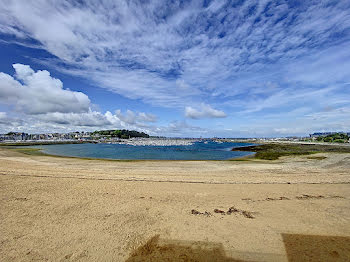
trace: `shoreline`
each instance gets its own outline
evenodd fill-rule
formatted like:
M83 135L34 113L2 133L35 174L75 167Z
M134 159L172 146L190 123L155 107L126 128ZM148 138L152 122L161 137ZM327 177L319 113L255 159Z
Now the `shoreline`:
M7 149L16 151L27 155L46 156L54 157L71 158L87 160L94 160L115 161L124 161L128 162L139 161L232 161L239 160L243 158L252 158L250 157L256 153L252 151L250 155L243 156L239 156L232 158L220 160L206 159L179 159L181 160L173 159L123 159L101 158L85 157L73 156L59 155L46 153L42 151L44 149L38 148L31 148L30 146L36 145L37 144L33 144L29 145L24 146L22 149L22 145L17 145L19 147L15 145L11 145L7 147L6 146L2 147ZM52 145L50 144L38 144L38 146L43 145ZM245 146L240 146L239 148L243 147L247 147ZM78 144L82 144L80 143L75 143Z
M99 143L95 141L67 141L39 142L17 143L0 143L0 147L7 148L20 151L25 154L30 155L37 155L57 157L82 159L87 160L121 161L133 162L134 161L246 161L267 160L271 161L276 160L283 156L308 155L318 153L331 152L350 153L350 144L341 144L329 143L293 141L259 141L259 142L251 140L232 140L232 142L241 143L257 143L254 145L245 145L232 148L231 151L251 152L251 154L244 156L239 156L232 158L221 160L182 160L160 159L123 159L101 158L71 156L51 154L43 152L42 149L30 148L32 146L66 144L70 144ZM318 148L308 152L300 147L314 146ZM280 150L281 145L293 148ZM293 145L299 146L296 152ZM123 143L114 143L117 144L129 144L129 142ZM29 148L15 148L21 146L27 147ZM100 144L111 144L108 142L104 142ZM271 148L266 149L266 146Z
M289 143L279 143L275 142L271 143L267 142L265 143L250 145L240 146L232 148L231 151L251 152L251 154L223 160L182 160L160 159L120 159L102 158L84 157L72 156L58 155L46 153L39 148L30 148L30 145L27 145L23 148L17 148L13 145L4 148L20 152L27 155L36 155L65 158L70 158L86 160L95 160L128 162L145 161L249 161L253 162L259 160L272 161L277 160L281 157L290 157L300 155L309 155L319 153L333 152L334 153L350 153L350 147L345 145L331 144Z
M308 183L312 184L319 183L330 183L328 179L324 180L316 177L313 181L306 180L301 176L302 179L284 179L276 181L267 179L266 178L255 180L257 176L247 177L244 171L245 168L262 169L263 170L271 165L271 169L266 170L269 172L279 167L286 168L291 172L303 173L306 168L316 168L321 164L328 168L328 166L337 167L334 161L341 161L340 167L346 163L350 169L349 153L325 152L316 153L312 156L304 155L284 156L277 160L272 160L255 159L252 155L245 159L240 158L231 160L124 160L85 158L50 155L46 155L41 153L27 154L20 149L19 150L0 148L0 156L13 156L8 159L28 160L30 162L56 162L64 165L68 164L68 167L73 168L76 164L79 169L83 166L97 165L101 171L110 166L127 166L134 169L129 171L141 172L142 176L137 178L133 178L122 176L123 180L138 181L169 182L199 182L224 184L227 183L242 184L247 183L251 184L274 183L288 184L289 183ZM210 171L212 167L219 167L225 169L227 173L241 171L240 180L237 181L233 178L221 180L220 175L217 179L213 179ZM177 167L172 171L177 179L153 179L153 177L163 170L163 168L173 167ZM189 172L194 172L202 178L200 179L188 179L186 168L190 168ZM331 183L350 183L350 180L342 180L348 176L340 176L338 180L335 180ZM205 166L211 167L207 171L202 174L196 169L201 170ZM159 169L156 173L148 172L148 166L151 171L156 167ZM293 166L298 166L299 171L289 168ZM118 170L109 170L114 174ZM210 176L204 176L208 171ZM346 168L344 175L349 172ZM33 152L38 152L38 149L34 149ZM91 173L87 168L86 172ZM260 172L259 176L265 172ZM320 171L318 168L316 174ZM0 173L4 174L0 169ZM82 177L90 177L85 175Z
M39 140L35 141L31 140L25 141L27 140L22 140L7 142L3 142L5 141L0 142L0 146L21 146L42 145L68 144L82 144L86 143L97 144L117 144L137 146L175 146L179 145L183 146L190 145L200 140L198 139L182 139L178 138L174 139L168 138L170 139L138 138L129 138L131 139L103 140L94 140L96 139L88 140Z
M130 162L137 162L158 161L162 162L169 161L175 161L173 162L182 161L194 161L198 162L203 161L211 161L215 162L220 161L232 161L251 158L254 156L255 152L251 152L252 154L244 156L239 156L235 158L226 159L222 160L204 159L205 160L200 159L196 160L197 159L180 159L182 160L172 159L121 159L99 158L85 157L71 156L61 155L49 154L42 151L42 149L37 148L33 148L27 147L29 148L7 148L8 150L12 150L26 155L45 156L51 157L79 159L84 160L94 160L99 161L97 160L105 161L109 161Z

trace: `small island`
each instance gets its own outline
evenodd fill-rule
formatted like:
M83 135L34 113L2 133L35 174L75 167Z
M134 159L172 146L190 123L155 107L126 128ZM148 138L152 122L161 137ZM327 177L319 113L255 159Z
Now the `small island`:
M91 133L91 137L100 137L113 138L128 139L138 137L147 138L151 137L149 135L143 132L139 132L134 130L129 130L123 129L121 130L105 130L93 131L95 132Z

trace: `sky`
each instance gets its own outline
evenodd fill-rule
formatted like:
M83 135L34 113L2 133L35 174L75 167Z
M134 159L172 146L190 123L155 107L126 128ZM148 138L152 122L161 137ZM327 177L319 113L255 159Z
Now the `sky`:
M15 131L34 133L54 132L89 131L108 129L131 129L145 132L151 135L178 137L257 137L304 136L317 131L350 131L350 1L295 0L173 1L130 1L6 0L1 0L0 5L0 133Z

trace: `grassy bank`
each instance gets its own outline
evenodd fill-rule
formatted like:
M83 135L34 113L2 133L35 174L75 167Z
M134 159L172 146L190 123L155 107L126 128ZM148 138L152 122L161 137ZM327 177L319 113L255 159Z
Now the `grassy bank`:
M307 144L300 144L272 143L270 144L264 144L231 149L234 151L248 151L257 152L252 159L275 160L282 156L287 156L308 155L318 153L332 152L335 153L350 153L350 146L327 145Z

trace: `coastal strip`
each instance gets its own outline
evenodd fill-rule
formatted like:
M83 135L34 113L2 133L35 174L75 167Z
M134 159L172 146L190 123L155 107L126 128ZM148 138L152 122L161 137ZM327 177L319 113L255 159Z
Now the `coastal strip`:
M91 143L98 144L96 143L107 144L119 144L137 146L187 146L192 145L196 142L201 141L198 139L192 139L170 138L131 138L129 139L119 139L97 140L26 140L10 141L6 141L0 142L0 146L23 146L44 145L67 144L76 144Z
M309 155L319 153L350 153L350 146L348 145L331 144L301 143L288 143L284 142L282 143L270 142L264 142L266 143L256 145L252 145L233 148L232 151L250 151L256 153L247 159L275 160L276 160L284 156L288 156Z

